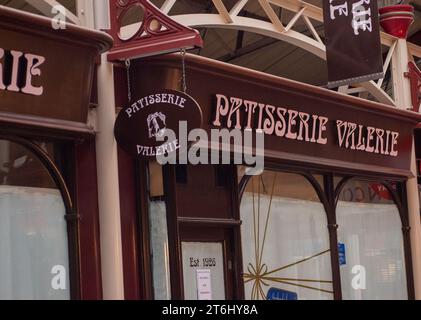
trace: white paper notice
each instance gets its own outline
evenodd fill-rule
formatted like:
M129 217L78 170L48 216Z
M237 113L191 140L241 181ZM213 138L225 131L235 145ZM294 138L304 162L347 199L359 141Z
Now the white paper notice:
M198 300L212 300L211 276L211 270L207 269L199 269L195 272L197 272L197 284L198 296Z
M198 287L200 281L197 277L199 272L210 272L209 276L210 280L211 296L212 300L225 300L225 288L224 265L224 259L223 246L222 242L186 242L182 241L183 272L184 294L185 300L190 300L205 299L200 297Z

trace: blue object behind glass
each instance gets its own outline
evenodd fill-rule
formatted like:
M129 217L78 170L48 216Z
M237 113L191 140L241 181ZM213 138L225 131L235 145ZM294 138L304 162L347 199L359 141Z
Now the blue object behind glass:
M267 294L267 300L298 300L298 298L297 293L292 292L276 288L270 288Z
M346 265L346 259L345 248L345 244L343 243L338 243L338 248L339 262L340 266L345 265Z

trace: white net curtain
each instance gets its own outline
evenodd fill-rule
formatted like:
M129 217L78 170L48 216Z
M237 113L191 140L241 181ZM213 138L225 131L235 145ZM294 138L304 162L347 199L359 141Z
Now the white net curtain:
M243 196L240 209L242 222L242 245L245 288L246 298L255 300L276 299L276 296L271 297L267 295L271 289L289 299L312 300L321 299L325 300L333 298L330 251L329 246L329 238L325 211L310 183L299 175L266 171L263 175L254 177L249 181Z
M311 184L301 175L266 170L262 175L250 178L243 194L241 202L243 268L246 298L255 300L268 299L293 299L306 300L333 299L333 283L331 265L331 256L327 218L324 208ZM338 248L340 247L340 276L343 300L397 300L408 299L402 227L398 209L389 192L383 185L361 181L350 181L341 190L336 209L338 229ZM321 186L323 186L323 177L315 176ZM334 179L336 184L340 181L339 177Z
M21 146L5 140L0 140L0 300L19 299L53 300L70 298L68 244L64 203L60 192L39 160L31 153Z
M338 231L338 242L343 244L345 249L346 263L340 266L342 291L343 299L352 300L399 300L408 299L403 241L402 224L397 206L393 201L390 194L385 187L379 184L361 181L350 181L343 189L340 195L336 210L337 222L339 226Z

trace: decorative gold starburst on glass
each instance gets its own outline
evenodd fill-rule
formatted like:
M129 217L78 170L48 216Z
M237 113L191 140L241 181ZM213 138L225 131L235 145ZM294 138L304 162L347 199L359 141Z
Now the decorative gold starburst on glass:
M313 279L310 277L303 277L295 278L282 276L282 273L293 267L298 266L330 253L330 249L319 252L315 252L314 254L296 261L270 269L264 260L265 245L267 240L267 236L272 213L272 205L274 197L274 192L277 179L279 173L275 173L271 184L269 201L266 216L262 216L263 222L261 224L261 215L265 214L262 204L261 194L268 195L262 176L250 178L252 198L253 227L252 230L254 243L246 245L254 247L254 261L248 263L243 277L246 284L248 283L252 284L251 294L250 298L253 300L265 300L267 297L265 293L269 287L275 286L282 289L282 285L293 286L308 290L312 290L329 294L333 294L332 288L332 281L323 279ZM266 258L268 254L266 251Z

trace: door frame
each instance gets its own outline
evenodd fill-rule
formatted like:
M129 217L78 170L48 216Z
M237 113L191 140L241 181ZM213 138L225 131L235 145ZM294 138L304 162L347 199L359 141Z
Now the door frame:
M177 204L177 189L175 167L174 165L165 165L163 169L164 190L167 213L168 234L169 246L170 272L171 291L172 299L179 300L184 299L184 287L180 232L180 228L187 226L193 226L203 228L223 228L231 233L232 261L233 265L232 290L234 300L240 300L244 299L243 269L241 245L241 224L239 208L237 173L236 165L231 166L232 173L234 178L231 182L231 208L233 215L232 219L197 218L185 217L180 216ZM224 270L226 276L228 271ZM224 261L226 256L224 251Z

